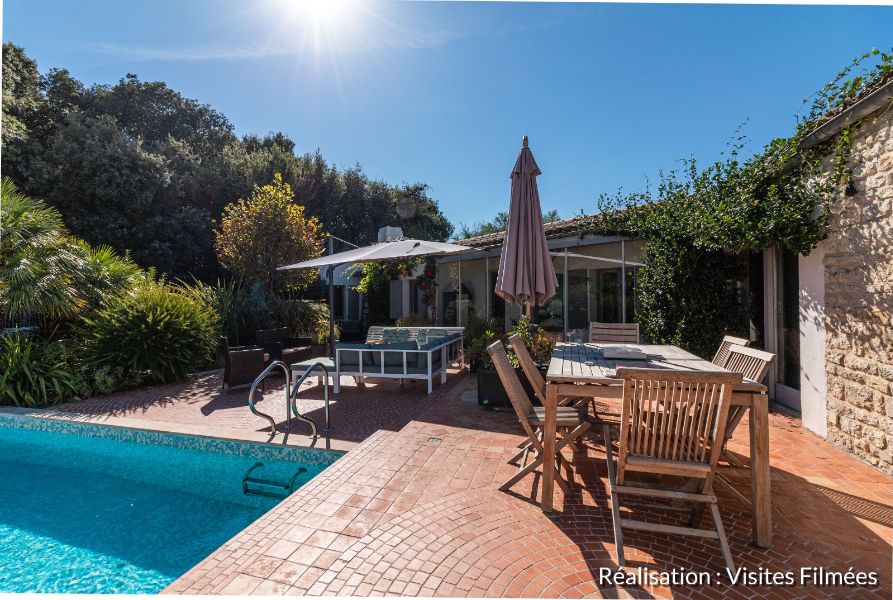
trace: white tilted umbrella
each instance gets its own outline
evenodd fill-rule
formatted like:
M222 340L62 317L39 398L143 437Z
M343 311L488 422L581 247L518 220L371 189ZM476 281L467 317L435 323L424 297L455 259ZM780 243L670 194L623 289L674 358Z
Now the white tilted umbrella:
M473 251L475 248L454 244L406 238L401 236L395 239L337 253L333 253L313 259L276 268L279 270L284 270L328 267L332 269L337 265L367 262L390 261L396 261L409 258L427 256L439 256ZM329 276L330 348L334 356L334 314L332 304L332 280Z

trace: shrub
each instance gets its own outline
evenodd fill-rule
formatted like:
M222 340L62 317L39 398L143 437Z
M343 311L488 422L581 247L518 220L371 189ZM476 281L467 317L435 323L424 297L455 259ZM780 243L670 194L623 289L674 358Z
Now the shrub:
M274 297L271 301L272 322L277 325L287 326L293 334L311 337L315 343L326 343L329 333L329 310L327 305L319 302L299 299L283 299ZM336 324L335 333L336 341L340 336L340 331Z
M512 332L520 336L529 351L534 362L541 368L547 368L554 350L555 342L542 327L531 323L527 317L522 316L513 328ZM512 355L512 362L518 367L517 359Z
M190 371L205 365L212 359L218 346L219 317L213 307L199 296L184 289L163 283L143 283L132 292L121 296L83 319L79 331L83 339L89 364L94 368L122 369L125 378L162 383L180 379Z
M15 334L0 336L0 404L13 406L36 407L52 405L68 400L76 393L82 382L65 345L61 341L45 342L35 336Z

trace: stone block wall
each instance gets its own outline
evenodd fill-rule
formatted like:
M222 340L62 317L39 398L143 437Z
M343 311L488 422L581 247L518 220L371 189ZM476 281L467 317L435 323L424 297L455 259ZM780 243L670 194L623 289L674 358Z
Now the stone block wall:
M893 474L893 107L865 119L853 136L853 154L855 195L842 198L830 223L824 257L828 440L874 465L885 473Z

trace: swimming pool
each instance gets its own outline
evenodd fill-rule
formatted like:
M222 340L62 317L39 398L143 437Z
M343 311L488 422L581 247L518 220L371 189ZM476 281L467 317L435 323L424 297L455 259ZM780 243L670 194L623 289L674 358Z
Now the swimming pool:
M157 593L339 457L339 452L279 446L0 414L0 592Z

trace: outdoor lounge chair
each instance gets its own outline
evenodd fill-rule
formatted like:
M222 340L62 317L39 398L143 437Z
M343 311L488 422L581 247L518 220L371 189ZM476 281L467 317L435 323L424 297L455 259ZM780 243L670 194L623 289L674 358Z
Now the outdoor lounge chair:
M287 327L256 331L257 344L262 346L269 357L270 362L278 360L282 361L289 365L312 358L312 339L305 337L291 337Z
M258 346L229 346L227 338L222 337L221 341L224 351L224 371L222 388L227 394L233 387L250 384L264 370L267 360L267 356L262 348Z
M457 359L462 367L463 328L438 327L424 328L370 327L366 343L337 343L335 350L336 373L334 380L334 393L340 393L340 378L345 375L354 377L360 383L367 377L407 380L424 380L427 384L427 393L432 394L434 379L439 373L441 384L446 383L447 368Z
M622 528L654 532L717 539L728 570L735 568L722 523L713 484L731 400L732 386L742 380L740 375L723 372L714 373L618 367L616 375L624 381L623 399L618 452L615 461L609 424L603 426L609 484L610 505L619 566L625 567ZM648 497L664 501L696 504L687 527L620 517L620 499L625 496ZM643 473L655 476L674 476L695 480L698 486L668 487L656 483L628 480L629 473ZM715 526L713 531L698 528L702 505L709 505Z
M544 454L542 443L542 434L545 418L545 409L541 407L534 407L524 390L509 360L502 343L498 341L490 345L487 349L519 420L527 436L527 443L521 446L521 451L510 459L510 464L523 457L516 474L500 486L500 490L507 491L516 483L543 464ZM591 427L582 410L570 407L558 407L556 426L560 429L566 429L564 434L555 445L558 476L554 479L565 493L569 493L569 485L560 477L560 466L571 467L561 453L561 449L574 441ZM526 464L530 450L534 452L535 458L530 464Z
M613 323L591 322L589 328L589 343L595 343L610 342L635 344L639 343L639 323Z
M750 341L746 339L726 335L728 336L724 336L711 362L719 366L724 367L728 356L729 350L733 344L746 347L750 345Z

